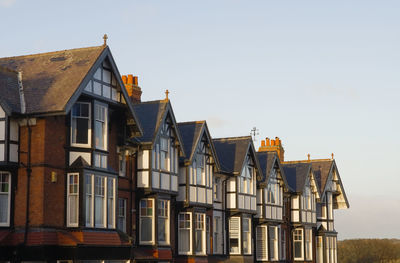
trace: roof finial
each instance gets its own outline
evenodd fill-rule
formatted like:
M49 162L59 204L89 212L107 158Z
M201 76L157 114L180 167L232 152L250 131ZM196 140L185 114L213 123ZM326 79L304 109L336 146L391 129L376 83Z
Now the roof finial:
M334 158L334 153L331 153L332 161Z
M170 100L169 99L168 96L170 92L169 92L168 88L165 92L166 97L165 100L166 101Z
M104 42L104 44L102 45L106 46L107 45L107 41L108 37L107 34L104 34L103 38Z

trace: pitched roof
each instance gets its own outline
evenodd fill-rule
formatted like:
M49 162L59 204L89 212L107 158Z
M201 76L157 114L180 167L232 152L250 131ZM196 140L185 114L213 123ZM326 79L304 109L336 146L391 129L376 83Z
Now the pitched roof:
M329 176L333 163L333 159L324 159L322 160L315 160L311 161L312 168L314 173L315 179L317 182L319 189L320 192L323 193Z
M283 169L288 183L290 188L291 188L296 192L302 192L311 168L311 164L309 163L283 163Z
M257 152L257 156L260 166L262 173L262 177L261 182L268 182L269 177L273 167L276 160L276 156L277 156L276 152L270 152L264 151L262 152Z
M177 125L183 142L183 146L188 159L191 161L194 155L195 150L198 143L201 139L200 137L202 133L203 128L205 125L205 121L194 121L192 122L186 122L178 123Z
M213 158L218 170L220 166L215 147L212 139L208 129L207 123L203 120L204 121L200 121L182 122L177 124L181 138L182 138L183 145L186 155L187 153L186 159L192 162L195 151L198 144L202 138L201 136L204 134L206 135L209 141L212 154L213 154Z
M59 112L64 111L66 105L88 73L88 72L107 46L98 46L96 47L82 48L45 53L22 56L0 58L0 66L16 71L22 72L22 78L26 103L26 113L36 113ZM16 109L15 102L19 100L19 94L11 91L9 101L10 105ZM2 98L4 93L2 88Z
M138 104L134 104L133 107L136 115L141 125L143 132L143 136L135 138L140 142L145 143L153 142L156 135L159 127L163 119L165 112L167 108L167 103L163 101L157 100L159 101L153 101L143 102Z
M183 145L181 136L178 129L170 101L160 100L150 101L138 103L133 105L134 112L137 117L142 129L142 136L134 138L141 143L153 143L168 112L169 112L174 126L176 130L176 135L184 157L185 155L185 149L181 146Z
M0 66L0 95L1 93L0 101L0 105L2 105L4 109L8 114L15 113L20 113L21 111L20 100L18 80L18 74L16 71Z
M218 159L220 163L221 171L229 173L233 173L240 174L249 148L252 144L252 140L251 136L246 136L242 137L238 137L224 138L213 139L213 141L217 154ZM256 163L259 161L255 159Z

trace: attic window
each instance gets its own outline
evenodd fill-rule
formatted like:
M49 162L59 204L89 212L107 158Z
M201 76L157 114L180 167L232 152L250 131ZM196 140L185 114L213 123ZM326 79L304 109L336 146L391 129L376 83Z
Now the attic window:
M71 120L71 145L76 146L90 146L90 103L78 102L72 107Z

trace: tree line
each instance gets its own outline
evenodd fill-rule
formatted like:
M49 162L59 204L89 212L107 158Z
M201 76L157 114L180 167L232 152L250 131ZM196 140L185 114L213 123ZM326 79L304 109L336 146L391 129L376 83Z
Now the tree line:
M338 262L341 263L400 263L400 239L353 239L351 240L338 241Z

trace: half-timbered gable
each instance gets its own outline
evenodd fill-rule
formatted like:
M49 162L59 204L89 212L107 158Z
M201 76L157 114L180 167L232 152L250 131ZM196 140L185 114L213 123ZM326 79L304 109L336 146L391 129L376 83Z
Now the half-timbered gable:
M240 255L243 260L253 260L252 235L253 224L252 219L257 212L256 201L256 180L261 177L260 170L254 147L250 136L241 137L213 139L221 169L220 173L227 175L226 205L228 222L228 249L230 256ZM248 258L246 255L252 255Z
M321 199L317 206L317 230L316 259L318 263L326 262L333 263L337 262L337 233L334 227L334 209L347 209L349 205L337 167L336 162L332 159L325 159L321 160L312 160L311 163L321 194Z

